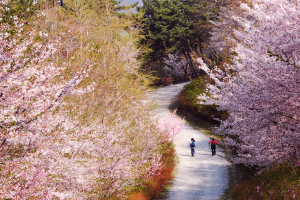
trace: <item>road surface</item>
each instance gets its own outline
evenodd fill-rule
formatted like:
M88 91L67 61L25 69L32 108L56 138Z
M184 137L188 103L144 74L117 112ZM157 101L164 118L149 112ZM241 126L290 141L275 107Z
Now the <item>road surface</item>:
M221 149L217 147L216 155L212 156L208 146L209 138L186 123L183 128L178 137L174 142L177 155L179 159L174 180L166 198L172 200L210 200L221 199L221 197L227 187L228 181L228 168L229 162L224 158L225 156ZM152 92L151 96L160 106L156 111L156 115L162 118L168 115L170 112L168 108L172 100L178 96L178 94L183 88L186 83L179 84L163 87ZM189 145L191 138L196 139L196 150L195 157L191 157Z

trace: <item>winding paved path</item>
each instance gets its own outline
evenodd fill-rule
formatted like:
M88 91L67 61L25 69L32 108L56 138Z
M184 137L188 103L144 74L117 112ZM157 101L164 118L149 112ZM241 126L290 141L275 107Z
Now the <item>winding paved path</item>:
M208 148L208 144L209 138L193 128L189 125L186 122L183 128L179 135L178 139L174 141L177 155L179 158L179 163L177 166L175 177L167 199L172 200L212 200L219 199L227 187L228 179L228 167L229 163L225 159L221 149L217 147L216 156L212 156ZM163 118L171 112L168 109L172 99L176 98L178 94L186 83L182 83L176 85L168 86L155 90L152 94L152 98L157 100L157 102L160 106L157 110L157 115ZM191 138L196 139L196 152L195 157L191 157L189 143Z

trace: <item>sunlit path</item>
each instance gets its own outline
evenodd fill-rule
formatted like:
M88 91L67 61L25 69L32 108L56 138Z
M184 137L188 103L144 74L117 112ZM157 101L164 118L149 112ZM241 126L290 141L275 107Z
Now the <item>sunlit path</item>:
M210 200L219 199L227 187L228 179L228 168L229 162L224 159L224 155L221 149L217 148L217 156L212 156L208 148L208 144L209 138L193 128L186 123L179 135L178 139L174 141L177 155L179 159L179 163L177 167L173 185L168 195L168 199L173 200ZM152 93L152 98L157 100L157 103L161 106L157 110L157 116L164 117L170 113L168 109L172 99L174 99L187 83L182 83L180 84L160 88ZM192 137L196 140L196 156L192 158L190 153L189 142Z

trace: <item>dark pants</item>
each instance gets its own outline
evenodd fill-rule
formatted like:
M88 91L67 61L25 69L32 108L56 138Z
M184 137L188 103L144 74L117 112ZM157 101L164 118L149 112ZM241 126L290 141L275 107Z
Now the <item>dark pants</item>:
M212 155L215 155L216 151L216 147L212 148L214 147L211 148L212 152Z
M193 156L195 153L195 148L193 147L191 147L191 155Z

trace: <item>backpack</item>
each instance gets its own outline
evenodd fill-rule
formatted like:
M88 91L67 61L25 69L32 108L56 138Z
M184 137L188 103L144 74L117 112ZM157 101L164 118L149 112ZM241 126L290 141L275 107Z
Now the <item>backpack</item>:
M191 147L195 147L195 142L192 142L191 145Z
M214 148L216 147L214 140L213 140L211 144L211 147Z

